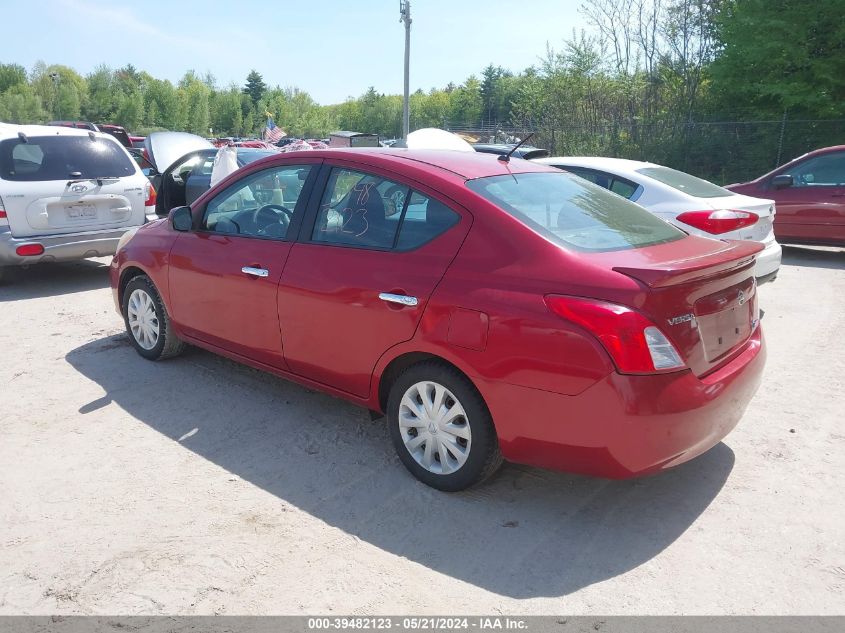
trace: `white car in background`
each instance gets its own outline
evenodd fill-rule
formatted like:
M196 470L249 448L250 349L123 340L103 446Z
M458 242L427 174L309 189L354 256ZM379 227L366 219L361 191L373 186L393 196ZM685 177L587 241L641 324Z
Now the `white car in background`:
M776 210L774 201L737 194L695 176L653 163L622 159L599 157L548 157L533 161L560 168L592 182L637 203L656 215L691 234L720 239L751 240L761 242L765 248L757 257L755 275L760 283L774 279L781 263L781 247L775 239L773 223Z
M63 261L112 255L125 232L155 217L155 190L127 150L108 134L80 129L31 125L13 125L0 123L0 280L10 267L53 261Z

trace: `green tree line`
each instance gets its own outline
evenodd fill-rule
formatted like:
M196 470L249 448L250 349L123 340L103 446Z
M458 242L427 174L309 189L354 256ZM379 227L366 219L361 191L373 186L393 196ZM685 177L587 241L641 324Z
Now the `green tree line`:
M845 22L842 18L842 0L816 0L810 5L800 0L587 0L580 9L590 28L562 39L560 47L538 51L538 63L518 71L491 64L461 83L417 91L410 96L411 128L438 127L466 131L486 140L499 129L518 135L535 132L533 142L560 154L596 154L651 159L721 180L750 175L797 151L845 139ZM102 66L84 77L67 66L38 63L30 71L14 63L0 64L0 120L25 123L67 118L116 123L141 134L158 129L184 130L204 135L247 136L260 134L268 111L291 136L321 137L338 128L374 133L389 138L401 135L402 96L379 93L374 87L337 105L319 105L307 92L293 87L268 87L259 73L250 72L244 85L219 86L213 76L189 71L175 84L128 65L118 69Z

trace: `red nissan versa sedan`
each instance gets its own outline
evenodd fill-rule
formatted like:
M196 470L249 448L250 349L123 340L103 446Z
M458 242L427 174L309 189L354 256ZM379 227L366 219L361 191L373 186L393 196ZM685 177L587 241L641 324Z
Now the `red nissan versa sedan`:
M443 490L459 490L485 479L505 460L614 478L652 473L688 460L712 447L736 425L758 385L765 357L752 270L760 244L689 236L620 196L557 169L517 159L506 162L488 154L443 151L375 149L317 151L276 155L241 168L188 207L175 208L167 218L143 226L121 243L110 268L114 299L136 350L154 361L176 355L187 342L352 401L387 416L391 437L402 463L422 482Z

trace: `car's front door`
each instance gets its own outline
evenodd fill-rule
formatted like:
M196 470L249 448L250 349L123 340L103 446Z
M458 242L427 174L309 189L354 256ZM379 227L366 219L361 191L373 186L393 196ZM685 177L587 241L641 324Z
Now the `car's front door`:
M766 193L776 201L775 231L777 238L825 242L845 242L845 152L839 151L810 157L794 165L782 173L792 176L793 182L792 186L780 189L772 189Z
M304 211L307 196L317 172L319 161L273 167L248 174L212 198L196 215L201 215L197 229L180 235L170 253L169 276L169 292L172 317L185 333L198 340L275 367L285 368L277 307L278 284ZM296 199L288 201L282 190L282 181L292 176L306 182Z
M301 242L294 244L282 275L278 297L285 358L292 372L361 397L368 394L372 372L380 356L392 346L412 338L429 298L457 252L469 228L472 218L464 211L457 212L425 187L405 184L394 175L373 170L365 173L347 165L324 166L323 178L327 183L320 199L313 195Z

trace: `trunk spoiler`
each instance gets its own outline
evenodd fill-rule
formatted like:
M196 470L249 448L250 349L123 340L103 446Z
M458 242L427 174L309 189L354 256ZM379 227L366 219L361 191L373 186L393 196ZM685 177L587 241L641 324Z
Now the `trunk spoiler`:
M714 253L689 259L682 259L658 263L652 266L634 267L619 266L613 268L614 271L635 279L653 288L670 286L720 275L752 265L756 254L765 249L762 243L750 241L725 240L727 247Z

